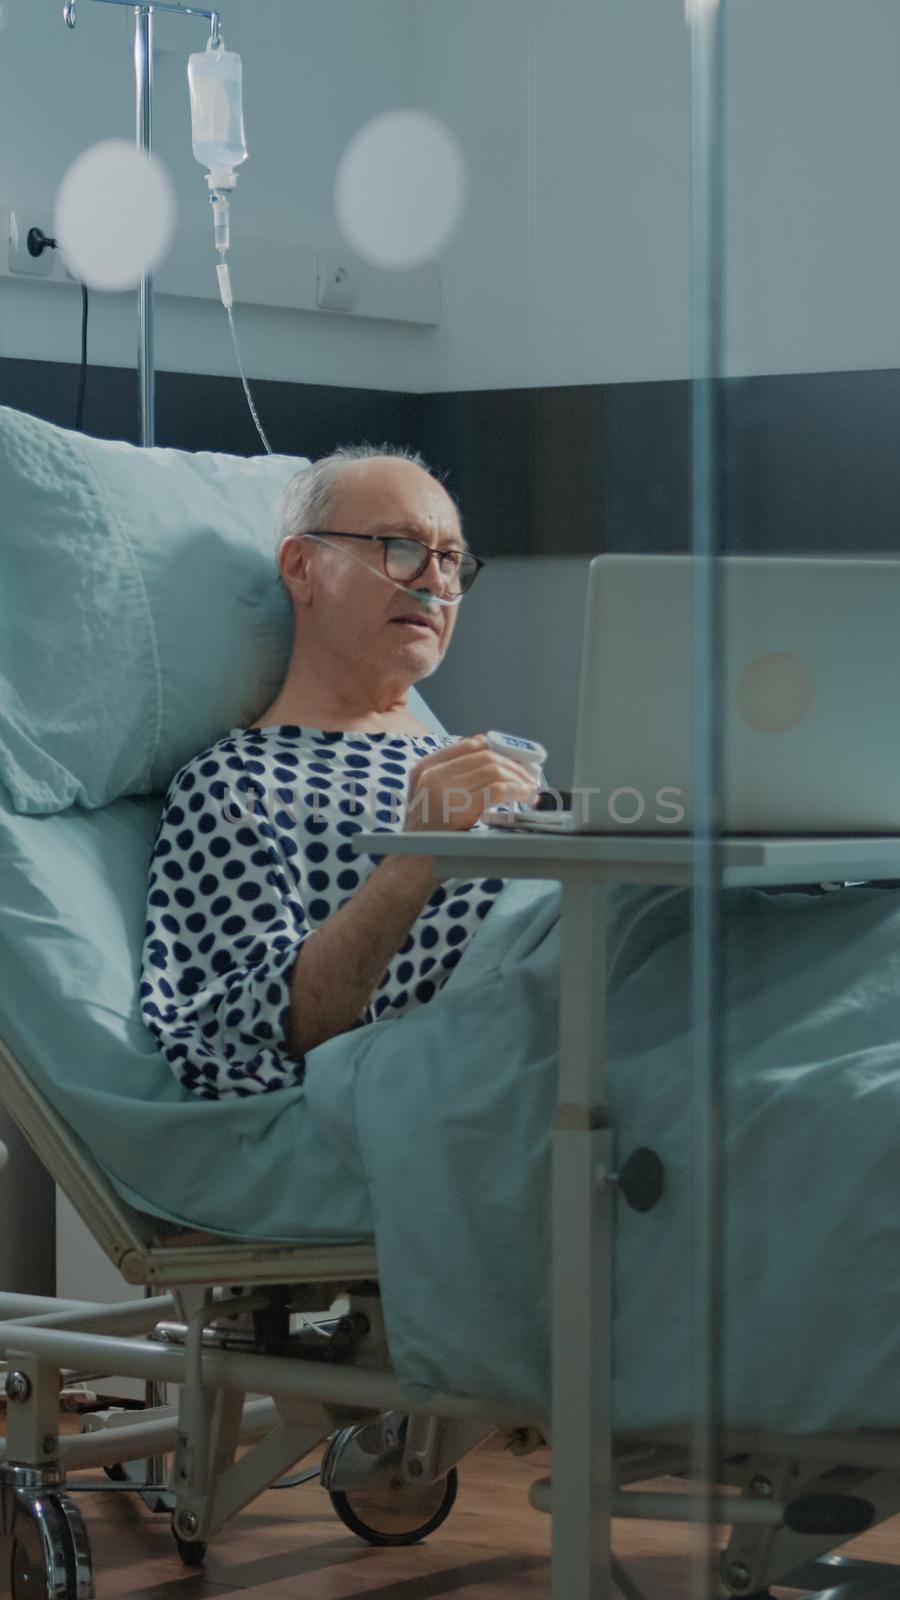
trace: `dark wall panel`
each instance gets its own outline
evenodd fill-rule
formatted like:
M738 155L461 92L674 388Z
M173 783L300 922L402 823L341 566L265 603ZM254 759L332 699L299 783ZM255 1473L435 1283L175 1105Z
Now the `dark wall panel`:
M689 502L689 384L649 383L546 388L431 395L425 407L424 447L427 458L447 472L447 484L463 506L469 542L476 551L491 555L595 554L602 549L664 550L677 548Z
M729 381L723 406L724 490L729 548L835 554L849 551L900 556L900 372L893 370L774 376Z
M692 386L687 380L434 395L426 401L424 439L428 457L446 471L448 486L461 498L472 547L485 554L592 555L603 549L625 552L682 552L691 549ZM900 373L894 370L754 377L719 381L713 393L719 454L719 498L724 511L724 548L735 552L900 554Z
M251 384L256 407L274 452L319 457L340 444L367 441L418 446L422 423L423 397L400 392L256 380ZM156 378L156 433L158 446L249 455L262 453L263 447L254 428L239 379L159 371ZM0 359L0 402L69 428L73 427L78 385L77 365L6 359ZM91 366L88 373L83 431L97 437L138 441L137 382L133 369Z
M424 394L257 380L253 385L257 406L274 450L317 458L341 443L385 441L420 449L459 501L471 547L483 555L591 555L601 550L661 552L690 550L692 389L688 380ZM890 370L725 379L714 388L727 549L747 552L900 554L900 372ZM157 434L160 445L251 454L261 451L238 379L160 372L157 377ZM0 359L0 402L72 427L79 374L75 365ZM93 435L137 440L136 378L128 368L90 368L84 426Z
M467 541L474 552L488 557L526 554L533 547L536 512L534 504L537 478L533 452L535 391L504 390L429 395L426 399L422 443L424 458L440 473L461 508Z

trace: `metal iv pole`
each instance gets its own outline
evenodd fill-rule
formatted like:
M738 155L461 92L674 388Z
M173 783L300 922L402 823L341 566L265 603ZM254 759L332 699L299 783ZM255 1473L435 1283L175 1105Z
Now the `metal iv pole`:
M97 3L131 6L135 17L134 57L136 86L136 141L139 148L149 154L152 149L153 15L155 11L175 12L189 16L202 16L210 22L210 35L214 46L221 42L220 13L176 4L134 4L132 0L93 0ZM144 273L138 285L138 371L140 444L151 447L155 442L154 291L152 274ZM158 1510L163 1502L153 1496L168 1492L161 1480L166 1466L162 1457L156 1457L146 1460L146 1481L142 1491L152 1509ZM155 1380L148 1380L145 1386L145 1405L151 1408L159 1406L163 1398L162 1386ZM76 0L66 0L63 17L70 30L76 26ZM145 1299L153 1290L145 1285Z
M138 287L138 367L140 442L142 446L155 445L155 350L154 295L152 274L144 273ZM135 6L134 58L136 85L136 137L139 147L149 154L152 148L153 35L154 31L152 10L146 5Z
M156 11L175 12L187 16L200 16L209 20L212 42L217 45L220 40L220 12L166 3L134 4L132 0L92 0L97 3L127 6L133 10L135 18L134 56L136 87L136 141L139 148L149 154L152 149L153 49L153 18ZM152 274L142 275L138 289L138 374L140 442L143 447L155 444L154 291ZM76 0L66 0L63 18L70 29L76 26Z

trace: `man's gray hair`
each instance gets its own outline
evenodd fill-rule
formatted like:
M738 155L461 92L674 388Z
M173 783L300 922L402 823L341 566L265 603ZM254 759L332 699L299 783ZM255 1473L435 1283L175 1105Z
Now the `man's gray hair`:
M365 443L360 445L344 446L299 471L290 479L281 496L276 515L275 557L277 566L283 541L292 535L329 527L340 478L346 466L355 462L385 457L404 460L420 468L440 481L419 452L386 443L379 445ZM285 588L279 569L279 584Z

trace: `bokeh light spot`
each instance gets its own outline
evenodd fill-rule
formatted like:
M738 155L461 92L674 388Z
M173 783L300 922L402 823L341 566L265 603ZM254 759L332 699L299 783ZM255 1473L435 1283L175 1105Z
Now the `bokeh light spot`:
M112 292L136 286L144 272L154 272L168 252L175 227L176 203L172 183L162 163L126 140L102 141L81 154L65 173L57 194L53 230L75 274L91 287Z
M458 228L465 203L466 171L462 150L455 136L433 116L417 110L397 110L375 117L356 133L343 153L335 179L335 205L338 222L345 239L360 256L378 266L395 270L413 267L437 256Z

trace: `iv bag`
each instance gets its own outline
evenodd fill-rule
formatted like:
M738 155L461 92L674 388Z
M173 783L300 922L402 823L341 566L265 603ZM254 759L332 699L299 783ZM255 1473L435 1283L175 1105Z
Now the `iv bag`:
M216 174L232 170L247 158L242 106L242 66L240 54L223 49L208 47L206 51L190 55L188 63L188 74L191 104L193 153L196 160Z

